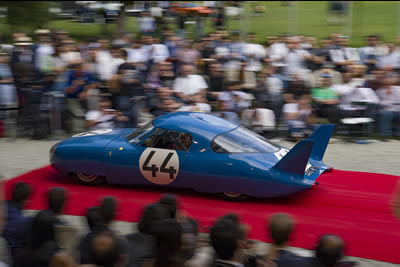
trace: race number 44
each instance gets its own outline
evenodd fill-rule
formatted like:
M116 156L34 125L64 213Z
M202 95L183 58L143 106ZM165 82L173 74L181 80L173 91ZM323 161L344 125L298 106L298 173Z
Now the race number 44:
M142 154L139 160L139 167L142 174L146 179L153 183L165 185L170 183L177 177L179 170L179 158L175 150L171 150L161 149L147 148Z

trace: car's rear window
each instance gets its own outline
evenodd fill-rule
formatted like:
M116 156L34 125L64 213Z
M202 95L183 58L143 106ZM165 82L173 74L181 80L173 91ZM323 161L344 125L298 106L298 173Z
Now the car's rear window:
M251 131L241 126L239 127L215 137L211 144L213 151L217 153L272 153L278 151L280 148L280 146Z

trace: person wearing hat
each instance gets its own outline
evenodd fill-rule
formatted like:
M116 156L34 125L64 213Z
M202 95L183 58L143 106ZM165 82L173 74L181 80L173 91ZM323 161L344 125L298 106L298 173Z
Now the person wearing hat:
M338 111L337 105L339 104L339 97L335 90L331 89L332 83L332 76L327 70L321 73L320 82L318 87L312 89L312 97L314 106L316 109L316 113L318 117L324 117L328 119L330 123L335 123L338 117L337 115Z
M49 38L44 39L42 37L37 45L37 47L34 51L34 56L35 68L41 72L43 73L51 71L52 65L52 57L55 52L55 50L51 41Z
M12 53L11 64L14 64L20 62L22 63L33 64L33 54L32 47L33 43L31 38L27 36L21 36L16 38L16 42L14 44L14 48Z
M60 46L62 43L62 41L68 38L68 32L63 30L56 30L55 33L55 40L56 46Z
M334 64L330 62L326 62L321 66L323 67L319 69L310 74L308 81L309 85L311 88L319 86L320 83L322 79L321 78L321 74L326 73L327 73L332 76L331 77L331 83L334 85L341 84L343 83L342 74L336 70Z

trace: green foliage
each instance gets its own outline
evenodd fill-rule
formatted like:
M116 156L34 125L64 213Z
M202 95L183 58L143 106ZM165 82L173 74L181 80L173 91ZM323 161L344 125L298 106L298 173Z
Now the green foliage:
M52 3L48 1L4 1L0 4L8 8L7 21L13 31L15 30L32 31L35 29L41 28L46 26L48 21L51 19L51 14L49 13L49 9Z
M240 29L238 30L257 32L258 42L263 42L268 36L275 35L293 30L292 25L297 25L293 28L300 34L322 38L326 37L331 33L351 34L350 43L355 46L361 46L365 44L365 36L369 34L379 34L387 41L394 41L397 34L400 34L398 7L398 1L353 1L353 19L351 29L350 24L342 23L329 23L328 1L298 1L290 6L285 5L285 1L263 1L258 3L264 7L265 12L260 14L252 13L251 3L243 3L247 16L240 20L228 19L227 26L228 30ZM117 31L117 23L107 25L89 24L81 24L76 22L63 20L53 20L49 22L48 5L55 2L22 1L8 1L0 3L0 5L9 7L10 14L7 21L0 19L0 31L7 36L11 31L20 30L29 33L43 25L48 21L48 27L64 29L70 32L71 36L80 40L88 40L105 34L104 30L107 29L107 35L111 36ZM126 32L136 32L136 17L126 17ZM215 30L213 18L206 18L205 23L206 33ZM295 8L297 4L297 19L289 16L289 8ZM175 28L174 18L165 18L165 21L171 29ZM192 33L195 29L195 25L188 25L187 29ZM131 5L132 1L122 1L126 5Z

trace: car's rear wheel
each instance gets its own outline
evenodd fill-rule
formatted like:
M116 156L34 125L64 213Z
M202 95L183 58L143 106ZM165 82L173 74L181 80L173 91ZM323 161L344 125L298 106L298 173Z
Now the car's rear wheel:
M104 176L100 176L92 174L80 173L74 173L74 177L78 180L79 183L87 185L96 185L100 184L104 182L105 178Z
M248 196L238 192L224 192L219 195L223 198L223 199L231 201L242 201L246 199L247 199Z

